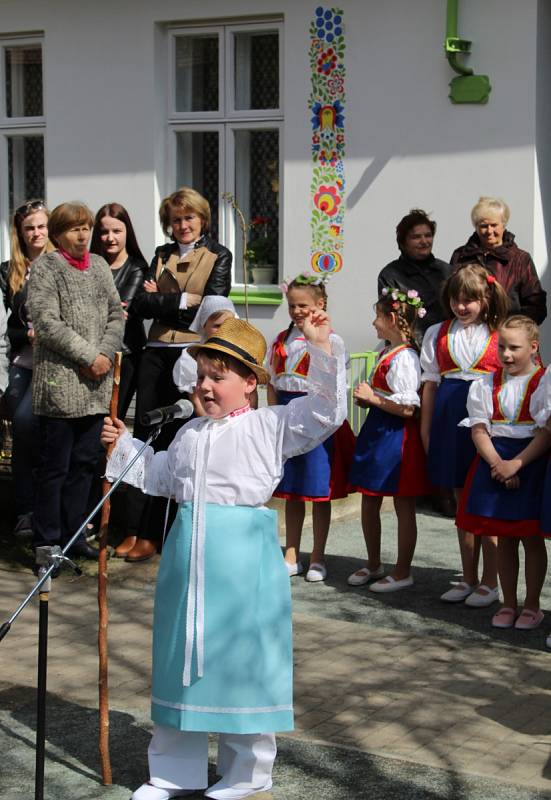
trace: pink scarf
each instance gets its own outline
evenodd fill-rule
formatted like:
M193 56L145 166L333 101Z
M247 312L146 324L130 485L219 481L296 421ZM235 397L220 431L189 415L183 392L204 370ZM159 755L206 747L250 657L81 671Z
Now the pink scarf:
M72 266L81 271L88 269L90 262L90 254L87 250L82 258L83 259L77 259L72 256L66 251L62 248L58 247L58 253L64 257Z

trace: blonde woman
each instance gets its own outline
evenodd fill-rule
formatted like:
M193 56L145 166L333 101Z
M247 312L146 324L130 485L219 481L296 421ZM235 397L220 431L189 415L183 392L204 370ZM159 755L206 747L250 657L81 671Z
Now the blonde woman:
M213 295L228 296L231 288L232 253L210 236L211 212L208 200L191 187L182 187L161 201L159 217L163 231L172 241L157 248L141 290L136 293L132 305L133 314L145 320L152 320L145 349L142 356L138 381L134 435L146 439L150 430L142 423L143 414L155 408L175 403L182 396L172 380L174 366L185 346L197 341L199 337L191 327L203 297ZM128 517L126 536L114 553L130 562L146 561L154 556L163 531L166 503L159 498L146 498L131 489L133 514ZM165 426L154 444L154 450L166 448L182 424L183 420L176 420Z
M455 250L451 258L452 266L457 267L472 263L477 263L489 270L508 295L510 304L509 313L526 315L540 325L547 316L546 301L546 292L543 290L530 254L516 246L514 235L507 228L511 210L502 199L491 197L481 197L471 211L471 220L475 231L465 245Z
M13 440L12 470L17 520L14 533L19 536L31 535L31 530L34 491L33 476L37 463L37 420L32 411L31 392L32 366L32 351L34 340L34 331L27 304L27 283L33 261L43 253L54 249L48 239L48 211L43 200L37 199L25 203L17 208L13 216L10 237L10 259L0 265L0 281L4 294L4 304L10 312L7 330L10 348L9 384L5 396L8 409L12 420Z

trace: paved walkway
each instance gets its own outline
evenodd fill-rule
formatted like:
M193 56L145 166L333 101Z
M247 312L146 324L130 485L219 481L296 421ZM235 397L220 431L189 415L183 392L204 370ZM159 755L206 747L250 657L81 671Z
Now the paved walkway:
M301 578L293 579L294 604L296 732L281 738L274 793L263 795L288 800L308 796L325 798L449 798L526 800L551 795L551 655L543 646L548 627L530 634L492 631L488 626L492 611L450 607L434 599L447 587L458 559L451 522L421 514L415 587L386 597L345 586L346 575L354 569L364 550L356 519L335 521L328 549L330 574L326 585L307 585ZM110 562L110 684L113 787L99 787L96 742L97 673L95 580L90 576L79 579L66 575L54 582L50 604L47 798L129 798L129 790L145 778L150 674L150 634L156 560L142 565ZM33 777L34 693L36 666L36 606L26 610L0 646L0 745L3 756L0 772L0 796L14 800L29 796ZM31 573L7 567L1 569L0 621L5 619L33 584ZM386 556L390 561L394 547L394 517L384 514ZM551 607L551 593L547 588L544 606Z

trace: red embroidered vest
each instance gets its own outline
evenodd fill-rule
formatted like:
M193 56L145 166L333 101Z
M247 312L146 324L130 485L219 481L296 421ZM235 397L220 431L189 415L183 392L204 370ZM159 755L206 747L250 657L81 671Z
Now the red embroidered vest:
M451 348L450 333L450 328L454 320L446 320L441 326L437 336L436 349L436 355L440 373L441 375L445 375L463 371L459 365L454 359ZM497 336L497 331L493 331L489 336L481 353L472 364L468 367L467 371L481 374L494 372L501 367L497 355L498 351Z
M386 376L393 360L398 353L405 349L415 349L406 344L402 344L384 353L377 362L371 376L370 383L372 388L383 394L388 395L394 394L393 393L387 382Z
M493 404L492 423L517 425L518 424L533 424L534 421L530 413L530 400L545 372L544 367L538 367L527 382L524 394L518 407L514 418L512 419L506 417L503 412L500 401L500 393L506 382L506 375L505 371L502 367L494 373L492 394Z
M285 340L287 336L287 329L279 333L272 346L270 361L274 375L277 376L287 373L287 352L285 346ZM306 351L301 357L290 374L299 375L303 377L307 377L310 361L310 355Z

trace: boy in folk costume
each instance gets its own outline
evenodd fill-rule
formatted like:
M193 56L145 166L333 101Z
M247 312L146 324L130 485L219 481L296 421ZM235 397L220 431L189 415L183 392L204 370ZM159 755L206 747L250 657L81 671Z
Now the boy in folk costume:
M277 537L276 513L264 506L279 483L286 460L319 444L341 425L346 415L346 384L343 361L332 355L329 317L318 309L303 326L310 354L309 393L286 406L271 406L252 411L248 400L258 384L268 381L263 364L267 347L261 333L244 320L228 319L207 342L189 348L198 361L197 391L207 414L182 427L166 452L147 451L124 479L149 494L176 498L180 508L164 548L159 571L155 604L153 645L152 716L155 726L149 750L150 781L135 792L132 800L160 800L190 794L207 786L207 734L220 733L217 770L222 779L206 791L206 797L232 800L270 789L276 749L274 732L293 729L291 615L289 581ZM108 477L114 480L142 444L132 439L121 422L107 418L102 435L104 445L117 441L108 465Z

